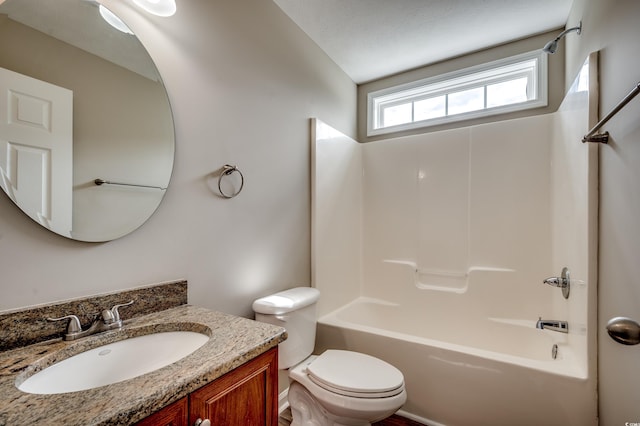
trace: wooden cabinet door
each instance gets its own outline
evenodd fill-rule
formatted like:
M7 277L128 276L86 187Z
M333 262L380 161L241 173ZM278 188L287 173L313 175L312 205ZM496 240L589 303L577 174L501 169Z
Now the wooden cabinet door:
M278 397L277 374L277 346L230 372L213 382L191 393L190 400L189 418L192 424L199 418L203 419L209 419L212 425L219 426L277 426L278 411L277 406Z
M184 397L137 423L136 426L188 426L188 397Z

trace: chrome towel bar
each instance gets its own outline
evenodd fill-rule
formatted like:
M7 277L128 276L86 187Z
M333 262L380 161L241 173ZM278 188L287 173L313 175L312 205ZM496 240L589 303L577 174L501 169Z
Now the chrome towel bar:
M608 143L609 133L605 132L600 134L596 134L601 127L607 122L616 114L630 101L640 92L640 82L613 108L613 110L602 119L583 137L582 141L583 143L587 142Z

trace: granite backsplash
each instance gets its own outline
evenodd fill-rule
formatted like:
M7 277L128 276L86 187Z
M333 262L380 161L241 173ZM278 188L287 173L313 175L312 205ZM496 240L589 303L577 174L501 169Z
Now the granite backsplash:
M84 328L88 327L96 316L100 314L104 309L109 309L115 305L125 303L133 300L134 304L120 308L120 313L123 320L148 314L187 304L187 280L179 280L154 285L60 302L49 305L42 305L8 312L0 313L0 352L60 337L65 333L68 321L62 321L51 322L46 318L57 318L72 314L78 317Z

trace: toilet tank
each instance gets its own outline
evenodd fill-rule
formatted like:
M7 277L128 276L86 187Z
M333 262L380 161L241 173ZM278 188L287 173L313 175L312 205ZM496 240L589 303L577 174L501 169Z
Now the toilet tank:
M270 295L257 300L252 304L256 320L262 322L273 324L285 328L288 336L286 340L279 345L278 364L278 369L287 369L297 364L312 354L315 345L316 323L316 304L320 294L317 289L308 287L298 287Z

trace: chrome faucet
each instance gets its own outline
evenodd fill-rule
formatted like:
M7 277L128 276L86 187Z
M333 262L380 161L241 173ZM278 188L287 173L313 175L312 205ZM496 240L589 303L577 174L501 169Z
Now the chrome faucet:
M552 320L542 320L540 316L536 324L536 328L541 329L545 329L558 332L564 333L568 333L568 322L564 321Z
M118 310L121 307L131 305L134 301L132 300L123 304L117 304L110 309L106 309L102 311L101 315L96 316L90 327L85 330L82 329L79 319L76 315L69 315L58 318L47 318L48 321L56 321L70 319L63 340L70 341L101 332L121 328L123 323Z

